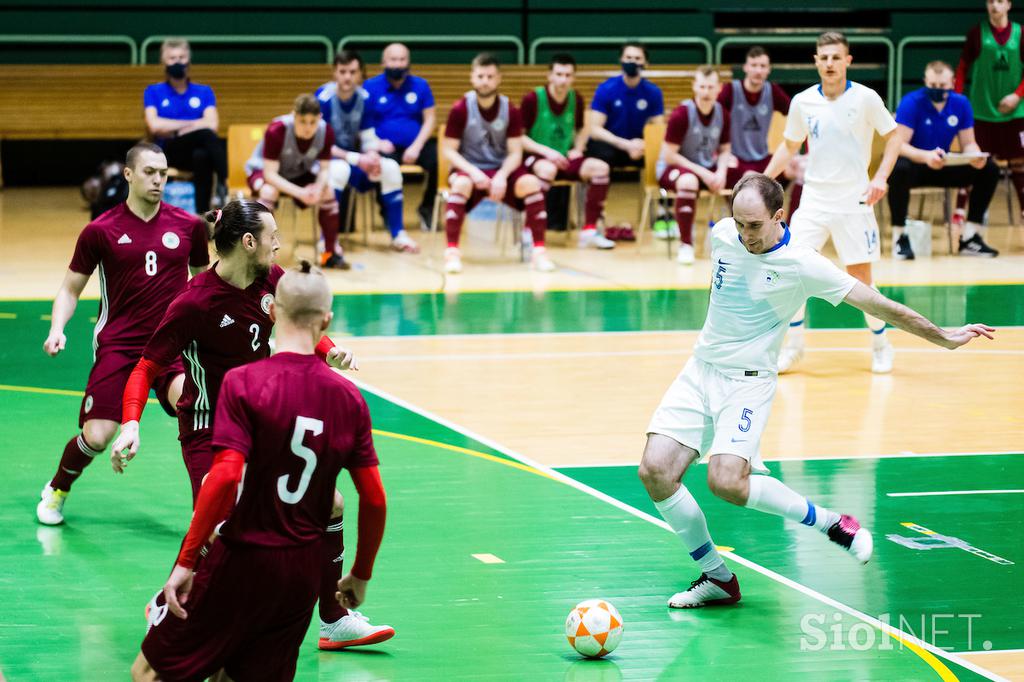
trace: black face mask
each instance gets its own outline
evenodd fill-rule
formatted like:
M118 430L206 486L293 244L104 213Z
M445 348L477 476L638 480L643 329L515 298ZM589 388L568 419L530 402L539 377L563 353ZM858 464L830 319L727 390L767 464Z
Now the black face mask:
M409 67L388 67L384 69L387 80L392 81L400 81L405 78L409 71Z
M930 100L935 103L939 103L943 102L945 98L948 91L942 88L926 88Z
M167 76L173 79L180 79L185 77L187 73L189 65L188 63L179 63L181 62L172 64L166 66L165 69Z
M642 69L642 65L632 62L621 62L621 67L624 73L628 77L634 77L638 75Z

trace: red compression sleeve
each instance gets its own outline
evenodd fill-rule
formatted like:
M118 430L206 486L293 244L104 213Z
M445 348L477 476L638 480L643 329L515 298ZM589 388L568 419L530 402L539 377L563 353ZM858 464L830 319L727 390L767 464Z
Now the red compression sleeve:
M139 421L148 398L150 388L154 380L165 367L143 358L142 358L133 370L126 383L123 395L122 424L131 421Z
M326 335L321 337L315 348L315 354L323 360L326 361L328 352L335 347L334 342Z
M216 525L226 518L234 505L238 483L241 481L246 456L236 450L226 449L218 452L211 469L201 487L190 526L181 548L176 563L186 568L194 568L200 549L208 540Z
M359 496L358 531L357 552L351 572L357 578L368 581L371 577L373 565L383 537L386 515L386 496L377 466L356 468L349 471Z

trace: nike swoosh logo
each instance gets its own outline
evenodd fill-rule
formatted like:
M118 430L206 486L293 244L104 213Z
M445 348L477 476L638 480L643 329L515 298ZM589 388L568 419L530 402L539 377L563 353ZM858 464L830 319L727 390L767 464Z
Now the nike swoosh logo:
M732 264L721 259L719 259L718 262L721 265L730 265Z
M738 439L732 438L731 441L732 443L747 442L747 439Z

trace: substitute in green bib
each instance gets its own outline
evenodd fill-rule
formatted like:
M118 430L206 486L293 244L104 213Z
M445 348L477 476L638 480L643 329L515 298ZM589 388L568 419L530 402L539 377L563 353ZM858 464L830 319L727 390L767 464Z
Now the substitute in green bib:
M1010 0L987 0L988 21L973 27L967 34L955 80L955 91L962 93L966 91L974 112L976 138L982 150L1009 162L1013 183L1022 206L1024 206L1024 80L1024 54L1021 24L1009 21Z
M550 62L546 86L539 86L525 94L520 105L525 133L523 141L526 168L545 183L561 180L586 183L586 190L583 223L580 233L579 247L614 248L614 243L598 233L597 224L602 215L609 188L610 168L607 162L597 158L584 158L583 153L589 137L587 128L584 124L584 99L573 87L577 64L570 54L556 54ZM553 191L548 193L548 213L553 218L566 214L568 195L566 191L559 201L558 192Z

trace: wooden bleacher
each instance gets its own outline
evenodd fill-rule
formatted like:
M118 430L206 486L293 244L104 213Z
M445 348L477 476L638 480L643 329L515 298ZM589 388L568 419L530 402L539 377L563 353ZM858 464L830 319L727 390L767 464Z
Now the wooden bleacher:
M128 139L144 136L142 94L146 85L164 79L161 66L76 65L72 68L52 65L9 65L0 70L0 139ZM193 80L212 86L217 97L221 135L226 136L229 125L263 123L289 111L296 95L311 91L331 78L331 66L321 65L198 65L194 66ZM469 66L415 64L412 72L429 80L437 103L439 123L444 121L452 104L469 88ZM695 65L666 65L655 68L644 74L663 89L667 113L681 100L691 96ZM502 90L517 104L526 91L545 82L547 66L504 66ZM617 66L580 65L575 86L589 102L598 83L621 72ZM370 77L380 72L376 64L368 69ZM729 78L728 68L722 70L723 81Z

